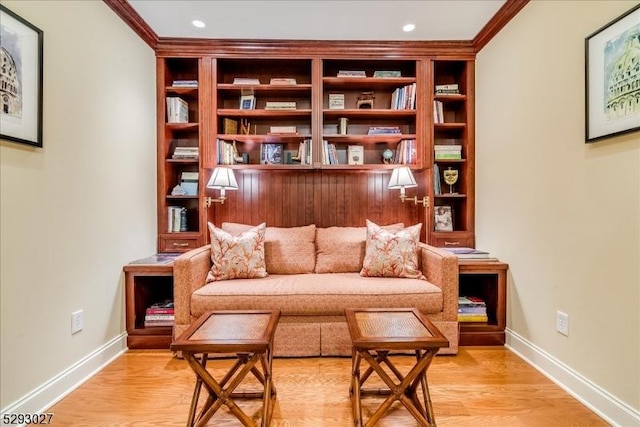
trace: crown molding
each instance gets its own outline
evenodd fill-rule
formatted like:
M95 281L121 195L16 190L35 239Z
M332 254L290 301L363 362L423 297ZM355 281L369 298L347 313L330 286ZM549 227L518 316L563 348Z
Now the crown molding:
M153 49L156 49L158 42L158 36L127 1L128 0L103 0L134 32Z
M505 3L475 37L472 42L476 53L486 46L493 37L506 26L509 21L530 1L528 0L507 0Z

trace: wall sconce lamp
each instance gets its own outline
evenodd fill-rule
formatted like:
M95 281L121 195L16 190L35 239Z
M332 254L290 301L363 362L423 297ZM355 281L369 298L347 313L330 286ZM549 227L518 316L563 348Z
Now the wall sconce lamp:
M429 196L423 196L421 200L416 196L410 198L405 195L405 189L410 188L417 187L416 181L409 167L403 166L404 167L394 168L388 185L388 189L400 189L400 199L404 204L405 200L412 201L416 204L421 204L427 209L429 205Z
M225 167L216 167L214 170L205 188L220 189L220 194L219 198L205 197L205 207L209 208L212 203L217 203L224 204L225 198L225 190L238 190L238 185L233 170Z

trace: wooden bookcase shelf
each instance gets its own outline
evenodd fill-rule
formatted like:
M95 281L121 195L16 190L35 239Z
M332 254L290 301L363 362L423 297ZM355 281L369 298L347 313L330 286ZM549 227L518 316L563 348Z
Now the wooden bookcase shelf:
M457 244L463 246L474 246L474 70L475 52L469 47L417 42L357 43L290 41L227 41L222 45L185 42L164 45L157 52L158 132L158 252L186 251L208 242L207 221L231 221L256 223L267 217L274 226L319 225L363 225L366 218L387 222L424 222L423 239L433 245ZM432 208L427 215L404 204L397 206L396 193L382 195L392 170L398 163L409 165L416 176L418 188L408 190L408 197L429 195ZM213 168L223 163L236 170L240 188L228 195L225 205L204 209L204 197L214 194L204 187ZM167 101L168 96L178 96L188 103L188 123L167 123ZM197 196L177 197L170 194L185 172L200 172ZM434 194L434 184L448 167L459 171L454 195ZM433 206L451 206L454 227L452 232L434 231ZM175 206L186 209L187 231L170 231L168 209ZM462 159L435 160L434 145L461 145ZM295 190L280 202L265 195L295 177ZM173 158L175 147L199 148L199 158L190 160ZM269 164L263 160L263 149L280 150L281 163ZM459 94L436 94L436 85L458 85ZM434 123L435 101L441 102L443 123ZM175 87L174 80L196 80L198 87ZM358 199L364 206L356 215L344 213ZM358 164L349 161L352 146L359 146ZM249 108L241 101L248 96L255 98ZM384 159L382 153L389 150L393 153L392 160ZM336 104L335 96L342 96L343 104ZM352 200L334 200L336 194ZM300 162L299 154L304 151L305 162ZM345 71L360 75L344 77ZM395 102L403 96L410 101ZM289 109L277 103L290 103ZM280 212L280 216L271 216L272 211ZM294 174L284 179L281 174ZM449 188L441 181L442 190Z
M466 260L459 260L459 294L466 296L475 296L484 300L487 306L488 322L477 323L473 322L460 322L460 345L504 345L505 341L507 292L506 294L508 264L501 262L497 262Z

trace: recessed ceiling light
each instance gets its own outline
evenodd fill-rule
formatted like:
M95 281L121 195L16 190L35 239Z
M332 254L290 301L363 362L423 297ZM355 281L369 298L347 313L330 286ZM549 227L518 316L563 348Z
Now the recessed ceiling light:
M198 28L203 28L205 27L205 23L199 20L193 20L192 23L192 25Z
M403 31L408 32L410 32L414 30L415 29L415 25L413 24L407 24L403 26Z

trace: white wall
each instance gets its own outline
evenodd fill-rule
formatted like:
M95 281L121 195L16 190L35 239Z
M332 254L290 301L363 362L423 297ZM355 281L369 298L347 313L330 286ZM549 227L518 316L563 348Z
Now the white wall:
M0 404L4 412L59 382L66 388L64 373L109 345L122 349L124 326L124 300L122 266L131 260L155 252L156 227L155 116L155 53L101 1L2 1L3 5L44 31L44 148L36 149L4 141L0 143L0 259L1 263L0 298L0 368ZM70 313L78 309L84 309L84 331L70 335Z
M512 344L523 343L577 378L609 395L637 416L640 404L640 136L638 132L592 144L585 144L584 127L585 37L636 5L635 1L531 1L478 55L476 72L477 150L477 241L480 248L487 249L510 264L508 296L508 326ZM557 309L569 314L569 336L565 337L554 330Z

